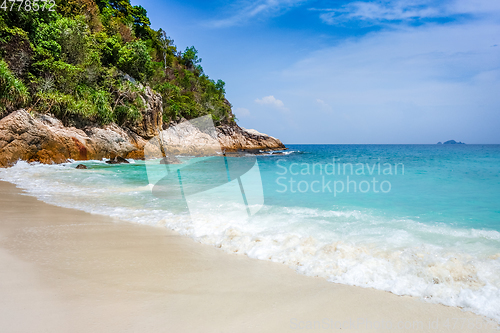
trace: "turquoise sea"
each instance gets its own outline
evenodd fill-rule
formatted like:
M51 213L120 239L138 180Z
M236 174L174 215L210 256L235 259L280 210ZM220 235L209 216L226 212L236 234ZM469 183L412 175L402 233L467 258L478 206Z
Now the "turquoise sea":
M45 202L115 217L142 224L165 226L191 237L196 241L218 247L225 251L286 264L301 274L323 277L332 282L386 290L399 295L411 295L433 302L464 308L500 321L500 145L289 145L286 154L270 153L260 156L202 158L198 157L179 157L184 164L165 166L156 161L133 161L129 164L109 165L102 161L73 162L60 165L44 165L19 162L12 168L0 170L0 179L12 182ZM181 184L172 195L167 187L180 180ZM89 170L76 170L75 166L82 162ZM244 171L233 177L234 166ZM170 178L165 177L165 167Z

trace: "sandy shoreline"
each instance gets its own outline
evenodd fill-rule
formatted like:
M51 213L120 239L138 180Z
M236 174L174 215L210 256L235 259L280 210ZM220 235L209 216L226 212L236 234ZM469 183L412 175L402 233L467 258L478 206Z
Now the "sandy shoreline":
M136 225L102 216L48 205L32 197L20 195L21 191L11 184L0 181L0 332L270 332L333 331L341 328L350 331L389 331L394 331L443 332L449 331L472 332L496 331L491 321L460 309L426 303L418 299L398 296L386 292L328 283L325 279L301 276L283 265L250 259L240 255L230 255L212 247L199 244L186 237L180 236L164 228Z

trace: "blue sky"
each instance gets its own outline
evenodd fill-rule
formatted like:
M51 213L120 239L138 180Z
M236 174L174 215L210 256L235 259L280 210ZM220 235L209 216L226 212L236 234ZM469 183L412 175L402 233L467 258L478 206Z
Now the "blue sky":
M292 0L216 0L212 1L168 0L132 0L133 4L145 7L155 29L163 28L181 51L193 44L199 51L203 68L212 79L225 80L227 95L241 126L254 129L278 137L285 143L434 143L451 139L468 143L500 143L500 0L451 0L439 1L417 0L378 1Z

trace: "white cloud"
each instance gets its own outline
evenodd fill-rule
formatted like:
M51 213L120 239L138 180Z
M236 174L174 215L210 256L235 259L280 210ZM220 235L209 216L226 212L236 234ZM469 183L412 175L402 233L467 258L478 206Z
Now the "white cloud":
M478 0L456 0L443 2L439 2L427 0L385 0L378 2L372 2L354 1L342 6L338 8L331 8L321 9L311 8L311 10L317 10L325 12L319 15L323 22L331 25L340 24L350 21L362 21L366 23L378 23L396 21L405 21L417 19L442 18L458 15L471 14L491 15L500 11L500 1Z
M435 17L441 15L440 8L423 6L428 1L415 1L409 2L401 1L384 1L375 3L371 2L365 2L357 1L349 3L338 9L328 9L326 13L321 14L320 17L325 23L332 24L352 20L375 21L388 21Z
M261 99L257 99L256 98L255 103L262 105L268 105L273 107L282 111L288 111L284 104L281 100L275 98L275 97L271 95L269 96L264 97Z
M237 108L234 111L234 115L235 113L236 117L246 117L250 116L250 111L248 109L244 108Z
M266 0L252 1L246 0L248 1L239 1L230 9L231 13L228 17L221 19L212 21L208 23L209 26L217 28L234 26L243 24L258 17L278 16L287 11L287 10L300 5L308 1L309 0Z
M332 111L332 107L323 100L321 99L316 99L316 103L318 104L320 109L324 111Z

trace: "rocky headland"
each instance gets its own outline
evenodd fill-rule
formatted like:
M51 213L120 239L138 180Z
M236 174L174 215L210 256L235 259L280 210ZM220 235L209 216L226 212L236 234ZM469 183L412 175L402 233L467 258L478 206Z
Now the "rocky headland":
M19 160L31 162L39 162L48 164L65 162L69 160L93 160L125 158L145 159L144 149L148 141L160 136L164 145L169 147L170 151L173 155L199 155L200 150L214 155L221 152L260 151L286 149L279 139L252 130L248 130L240 127L236 124L223 124L217 127L211 135L204 133L184 119L166 124L162 120L162 104L161 97L147 88L144 98L146 107L142 112L142 120L138 123L119 126L113 123L108 125L89 125L78 128L64 125L61 121L49 114L31 113L24 109L17 110L0 119L0 167L10 167Z

